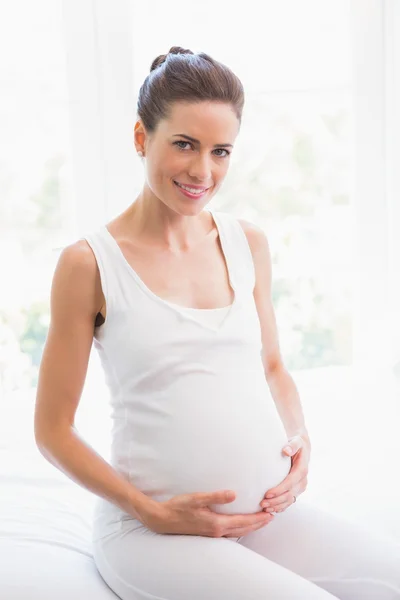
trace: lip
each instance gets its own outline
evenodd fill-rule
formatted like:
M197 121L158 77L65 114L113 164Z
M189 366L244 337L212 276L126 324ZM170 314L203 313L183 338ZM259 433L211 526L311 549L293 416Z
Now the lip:
M203 186L189 186L198 189L203 189L205 190L201 193L193 194L175 184L177 183L174 180L174 184L176 185L178 191L180 192L187 197L188 197L195 200L202 198L207 192L209 188L203 188ZM187 184L182 184L185 185Z
M208 190L210 186L206 187L204 186L196 185L189 183L187 184L183 182L175 181L173 182L178 183L181 185L184 185L188 187L190 187L194 189L207 191L207 188Z

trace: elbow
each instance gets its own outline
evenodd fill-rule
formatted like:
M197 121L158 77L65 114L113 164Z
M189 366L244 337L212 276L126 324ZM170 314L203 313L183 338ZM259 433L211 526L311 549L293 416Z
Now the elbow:
M272 361L264 365L264 370L267 380L276 377L277 374L281 374L283 373L288 374L288 370L287 370L285 365L284 365L283 361L277 360L276 361Z
M34 437L35 443L39 450L43 449L47 445L47 441L49 437L50 429L49 425L45 421L43 417L36 411L34 418Z
M35 427L34 432L35 444L43 458L55 467L61 470L60 463L61 457L65 456L65 450L68 445L68 440L71 432L70 427L67 431L64 427L47 426Z
M41 454L46 458L48 458L48 450L52 445L51 441L52 437L50 433L42 428L37 428L35 425L34 432L34 437L36 446Z
M34 426L34 435L35 443L40 452L48 459L48 452L56 443L65 438L65 435L71 431L71 427L61 424L54 425L35 417Z

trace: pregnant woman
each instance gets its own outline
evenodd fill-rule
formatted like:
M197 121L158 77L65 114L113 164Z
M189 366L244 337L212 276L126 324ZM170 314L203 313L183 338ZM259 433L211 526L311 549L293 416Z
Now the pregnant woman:
M46 458L77 482L98 496L93 527L93 556L104 582L123 600L324 600L328 598L390 600L400 599L400 545L378 537L296 499L305 490L311 448L295 383L282 363L271 296L271 259L266 235L256 225L206 207L223 183L240 126L244 99L242 84L229 68L207 55L173 47L168 54L156 58L140 90L134 144L144 166L145 182L141 193L122 214L64 249L54 274L51 298L51 324L41 364L35 415L35 433L38 446ZM103 367L111 398L113 426L110 465L82 441L74 428L74 417L83 387L93 338Z

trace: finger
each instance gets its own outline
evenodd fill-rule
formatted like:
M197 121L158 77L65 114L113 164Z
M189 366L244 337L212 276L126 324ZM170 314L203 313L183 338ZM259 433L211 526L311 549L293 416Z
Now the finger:
M267 514L265 513L264 515L266 518L251 525L244 526L235 528L229 528L229 531L222 537L240 537L252 531L259 529L272 522L274 518L274 515Z
M278 503L274 506L264 510L270 514L278 513L282 512L294 504L294 495L295 494L291 493L290 494L285 500Z
M270 492L265 495L262 502L268 501L272 504L276 504L282 502L282 497L286 496L286 494L289 494L289 498L293 494L293 490L304 492L307 487L308 481L308 471L303 477L303 475L293 478L292 478L290 487L285 490L280 494L275 494L274 491L279 490L279 486L271 491L274 495L273 498L268 498ZM292 469L291 476L294 472L296 476L298 471L300 471L301 467L300 465L296 470L296 473Z
M283 449L283 450L286 454L293 455L299 451L303 446L303 440L301 436L297 435L290 439L288 445L287 443Z
M295 482L293 480L291 476L289 476L281 482L276 488L272 488L266 492L266 493L264 497L268 500L274 498L275 498L288 492L293 487Z
M295 454L295 452L294 448L290 445L284 447L283 452L287 455L291 456Z
M262 528L271 523L274 518L274 515L268 515L272 517L260 523L258 523L252 526L235 530L228 532L230 533L223 536L224 537L240 537L248 534L254 531Z
M196 507L201 507L205 506L209 504L224 504L232 501L235 497L235 492L227 490L223 491L215 492L197 492L190 494L185 495L189 503Z
M264 498L271 499L269 498L274 498L287 492L291 489L294 489L305 476L304 473L302 462L301 460L294 462L290 471L289 475L276 487L269 490L265 493Z
M261 510L256 513L247 514L229 515L221 515L219 520L224 528L228 531L235 529L244 528L248 528L259 523L264 521L266 517L271 516L262 510Z
M287 492L273 499L269 500L263 500L260 504L263 509L273 509L282 504L286 503L290 503L293 497L293 493L291 492Z
M286 502L276 506L274 510L275 513L279 513L282 512L292 505L294 503L291 499L291 501ZM293 496L292 497L293 499Z
M306 490L308 478L308 468L305 472L302 468L302 461L300 460L292 466L290 473L285 480L275 488L272 488L266 492L263 499L260 503L261 504L266 501L276 503L279 499L279 498L293 489L299 489L302 491Z

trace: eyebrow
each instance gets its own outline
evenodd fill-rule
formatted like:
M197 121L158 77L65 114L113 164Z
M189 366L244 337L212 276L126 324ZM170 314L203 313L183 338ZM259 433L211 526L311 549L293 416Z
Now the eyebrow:
M176 134L172 137L181 137L185 138L194 143L200 144L200 141L190 136L183 134ZM216 148L217 147L232 147L233 149L233 145L231 144L216 144L212 147Z

